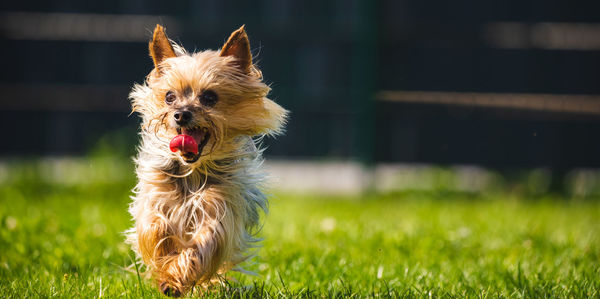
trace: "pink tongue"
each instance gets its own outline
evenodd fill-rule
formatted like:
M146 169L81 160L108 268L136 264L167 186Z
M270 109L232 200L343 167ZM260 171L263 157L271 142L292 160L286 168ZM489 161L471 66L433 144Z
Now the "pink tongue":
M190 152L196 154L198 153L198 146L196 142L193 137L192 137L188 135L182 134L174 137L170 142L170 148L172 152L176 152L179 150L185 153Z

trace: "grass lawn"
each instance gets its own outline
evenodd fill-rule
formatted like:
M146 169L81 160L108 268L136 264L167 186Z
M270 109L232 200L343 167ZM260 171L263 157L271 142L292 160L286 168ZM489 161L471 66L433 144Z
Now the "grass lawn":
M423 296L492 297L600 297L600 200L529 199L507 194L482 195L429 193L375 194L351 197L275 194L262 233L265 240L257 258L245 268L257 272L257 277L234 273L229 286L216 288L210 296L261 297L299 296L320 297ZM66 184L44 179L36 167L4 168L0 185L0 298L53 297L162 297L152 282L138 276L134 268L127 268L132 262L132 252L124 245L122 232L131 224L126 210L134 180L128 175L113 181L95 177Z

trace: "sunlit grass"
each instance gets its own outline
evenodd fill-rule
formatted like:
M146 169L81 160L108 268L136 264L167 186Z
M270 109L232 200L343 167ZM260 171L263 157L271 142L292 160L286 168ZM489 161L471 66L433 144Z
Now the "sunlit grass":
M487 195L433 192L432 193L371 194L363 196L330 196L274 194L262 234L265 240L257 258L245 265L245 269L256 272L257 276L233 274L228 286L216 288L210 296L260 297L327 296L423 296L542 297L546 296L598 297L600 288L600 204L597 200L575 200L540 197L533 199L499 193ZM0 297L161 297L152 282L138 276L132 266L132 254L124 244L122 232L131 225L127 207L134 180L130 175L71 180L67 183L41 179L39 167L21 166L4 170L0 193ZM91 160L89 167L98 167L104 162ZM131 171L126 165L121 171Z

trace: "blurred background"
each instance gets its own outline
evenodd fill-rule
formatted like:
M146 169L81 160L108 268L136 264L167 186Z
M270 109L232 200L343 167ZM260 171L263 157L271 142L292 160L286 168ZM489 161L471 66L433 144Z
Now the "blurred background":
M273 90L270 97L292 112L285 136L266 139L268 166L279 188L301 191L356 192L374 189L389 190L443 188L468 192L500 188L514 188L533 193L557 192L580 196L600 195L600 43L600 2L596 1L467 1L368 0L300 1L282 0L242 1L149 1L133 0L83 1L65 0L61 1L7 1L0 3L0 53L2 69L0 76L0 125L3 129L0 151L0 179L10 180L12 165L35 160L42 164L36 171L48 179L85 180L97 173L99 165L86 162L92 157L110 158L101 164L118 167L103 178L117 180L133 174L128 170L122 172L118 166L135 154L139 117L130 114L128 92L134 82L141 83L152 67L146 46L156 22L165 25L169 36L189 50L218 49L233 30L246 23L256 61Z

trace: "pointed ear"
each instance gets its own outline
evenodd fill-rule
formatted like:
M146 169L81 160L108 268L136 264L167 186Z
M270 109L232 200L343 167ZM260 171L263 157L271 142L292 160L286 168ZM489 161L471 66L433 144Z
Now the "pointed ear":
M154 63L155 67L157 70L161 62L168 58L176 56L175 52L165 32L165 28L158 24L157 24L154 30L153 37L149 44L149 51Z
M250 66L252 65L252 56L250 50L250 45L248 37L245 31L245 25L242 25L241 27L232 33L227 41L221 49L220 56L232 56L236 58L236 64L240 69L246 73L249 73Z

